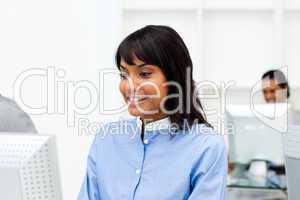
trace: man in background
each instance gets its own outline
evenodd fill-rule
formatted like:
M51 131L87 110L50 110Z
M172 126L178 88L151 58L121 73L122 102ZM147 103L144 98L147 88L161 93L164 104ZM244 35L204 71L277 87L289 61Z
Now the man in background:
M262 85L263 95L266 102L267 103L289 103L290 91L290 89L288 81L285 75L282 71L275 69L277 70L270 70L266 72L262 75ZM288 124L293 125L300 125L300 112L292 107L288 109Z
M262 77L262 82L263 92L264 98L267 103L282 103L286 102L290 95L290 90L288 82L286 77L282 71L278 70L270 70L266 72L265 72Z
M31 119L16 103L16 102L8 98L4 97L0 95L0 132L20 132L37 133L37 131Z

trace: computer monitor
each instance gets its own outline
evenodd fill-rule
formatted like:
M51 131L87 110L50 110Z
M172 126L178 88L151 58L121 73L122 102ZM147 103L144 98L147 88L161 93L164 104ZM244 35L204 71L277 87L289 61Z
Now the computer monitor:
M283 135L284 140L283 141L284 151L285 161L285 165L287 177L288 199L291 200L298 200L300 195L299 186L300 188L300 175L299 171L300 167L300 126L289 126L288 131L287 133Z
M59 177L58 161L56 151L56 146L55 137L50 135L25 134L23 133L0 133L0 199L7 200L61 200L62 198L60 181Z
M243 164L249 164L253 160L257 159L262 160L266 160L270 161L276 165L284 165L284 160L282 142L282 134L277 130L269 126L262 121L256 116L254 114L249 105L227 105L226 108L228 120L227 119L227 124L229 132L230 154L230 161ZM272 105L258 105L259 109L263 111L266 116L272 115Z

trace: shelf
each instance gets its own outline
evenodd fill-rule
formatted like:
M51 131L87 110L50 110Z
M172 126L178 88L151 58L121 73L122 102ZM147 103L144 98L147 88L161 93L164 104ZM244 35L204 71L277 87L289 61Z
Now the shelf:
M189 10L193 11L197 10L197 5L195 2L189 1L188 2L182 1L176 1L172 2L166 1L139 1L134 3L132 2L124 2L124 3L123 7L125 11L175 11L173 10L189 11Z
M298 6L287 6L285 7L285 11L296 12L300 12L300 5L296 5Z
M273 9L273 2L272 0L258 1L233 1L222 1L206 0L205 2L204 0L203 8L204 10L213 11L272 11Z
M122 8L126 11L169 11L178 10L182 11L197 10L203 7L203 10L208 11L273 11L273 2L269 0L267 1L251 2L229 1L205 1L202 7L198 2L200 1L142 1L135 1L137 2L129 1L125 1Z

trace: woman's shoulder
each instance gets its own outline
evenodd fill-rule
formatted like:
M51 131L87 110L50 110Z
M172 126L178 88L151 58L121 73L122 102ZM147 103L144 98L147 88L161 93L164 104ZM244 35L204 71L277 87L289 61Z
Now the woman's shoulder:
M136 118L132 118L126 119L121 118L118 120L112 121L100 124L102 125L100 126L99 126L96 132L96 138L100 138L102 139L107 138L118 135L129 135L136 131L138 127L137 125Z
M196 167L198 166L203 173L207 172L209 168L217 163L217 168L225 168L227 164L227 158L228 152L224 137L224 136L212 128L204 124L196 124L192 130L191 130L189 138L193 144L193 149L192 149L194 157L196 161ZM199 164L199 162L202 163L203 164Z
M201 123L197 124L195 124L190 128L183 131L184 137L185 137L198 147L202 149L218 149L222 151L223 149L227 148L226 145L225 141L224 136L213 128L205 124Z

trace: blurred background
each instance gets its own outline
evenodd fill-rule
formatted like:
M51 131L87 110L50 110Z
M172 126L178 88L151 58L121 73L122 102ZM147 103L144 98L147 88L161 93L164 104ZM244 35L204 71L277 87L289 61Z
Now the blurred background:
M250 100L251 89L259 82L263 73L270 69L284 69L291 88L290 104L297 110L300 106L300 80L298 76L300 72L300 0L150 0L88 0L54 0L50 1L26 0L0 1L0 94L13 99L31 116L39 133L49 133L57 136L64 199L76 199L85 171L87 154L97 123L111 121L121 117L129 117L125 110L114 112L109 111L121 106L123 102L118 90L119 77L114 74L101 76L101 70L115 70L114 54L118 44L128 34L148 24L167 25L172 27L181 35L189 49L194 65L194 78L197 82L209 81L220 90L225 83L233 83L224 97L226 104L247 104ZM220 98L212 99L206 98L204 102L206 109L221 109ZM213 124L218 117L216 113L208 116ZM210 93L210 88L204 91Z

